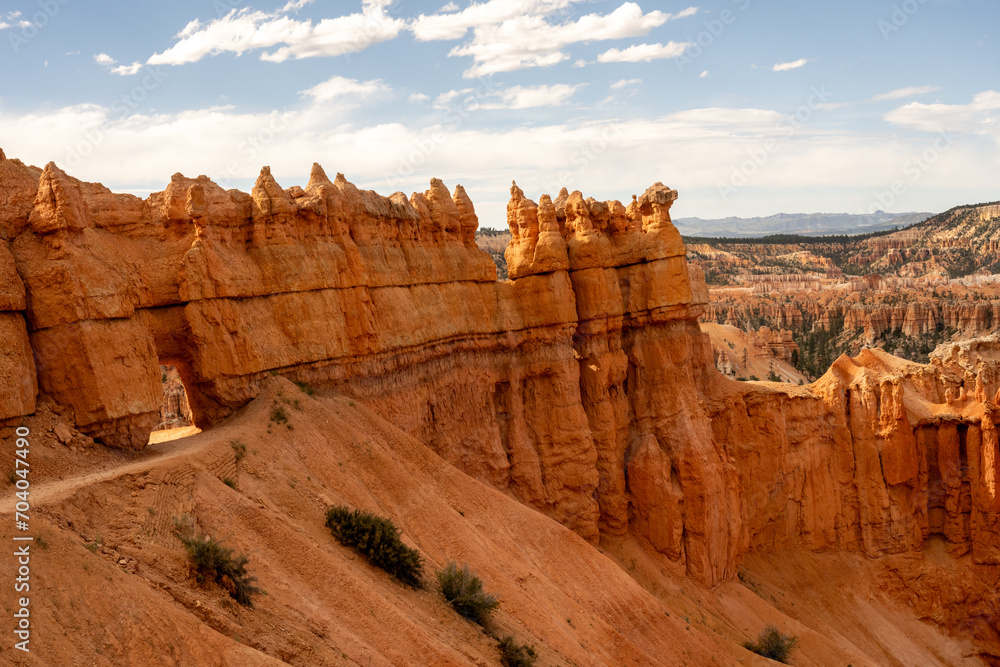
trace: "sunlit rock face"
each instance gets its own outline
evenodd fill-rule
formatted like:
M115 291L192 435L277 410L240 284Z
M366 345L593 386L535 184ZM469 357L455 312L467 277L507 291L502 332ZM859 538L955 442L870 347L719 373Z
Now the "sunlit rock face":
M341 174L331 180L317 164L306 187L282 188L265 167L251 193L224 190L205 177L174 176L166 189L143 200L73 179L50 163L43 171L3 157L0 167L0 362L0 420L8 424L36 411L39 399L63 405L79 429L113 447L140 449L159 420L163 398L161 364L177 368L196 424L205 429L248 403L271 373L350 395L422 441L460 469L566 524L590 541L633 533L709 586L734 577L745 553L791 548L856 550L874 556L915 550L936 535L983 566L983 580L995 582L1000 555L1000 517L997 389L996 340L940 354L925 367L873 351L840 360L811 387L729 382L716 371L710 343L697 326L709 299L700 272L689 268L684 245L669 215L678 193L658 183L625 205L565 191L531 200L514 184L507 212L512 239L506 253L511 280L498 282L491 258L475 246L476 212L466 192L433 179L427 192L386 197L354 187Z

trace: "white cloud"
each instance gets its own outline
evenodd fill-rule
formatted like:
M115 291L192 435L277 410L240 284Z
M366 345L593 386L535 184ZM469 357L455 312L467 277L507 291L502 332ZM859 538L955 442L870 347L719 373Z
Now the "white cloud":
M515 110L551 106L559 106L567 102L582 85L554 84L556 85L516 86L495 91L469 88L449 91L438 96L433 103L434 108L443 110L460 108L465 111L510 109Z
M575 43L642 36L667 22L672 16L660 11L644 13L640 6L632 2L627 2L608 15L588 14L576 20L554 25L549 23L545 16L526 14L495 24L478 25L471 41L452 50L449 56L471 56L475 64L463 74L467 79L534 67L554 66L570 57L562 50Z
M94 61L101 65L110 66L116 64L117 62L116 60L105 53L100 53L93 56Z
M874 96L870 101L882 101L906 99L910 97L914 97L939 91L940 87L929 85L926 86L902 88Z
M28 28L33 26L32 22L27 20L17 20L22 16L22 11L13 11L5 14L0 14L0 30L4 30L16 26L23 29Z
M299 91L301 95L312 97L315 104L322 104L345 97L353 98L358 100L368 98L380 93L390 92L390 87L380 80L372 80L363 82L356 80L339 76L335 76L306 90Z
M810 61L806 58L802 58L794 61L775 64L772 68L772 71L778 72L791 70L803 67L805 65Z
M887 113L883 118L894 124L908 127L927 132L954 132L972 134L991 135L1000 143L1000 92L991 90L978 93L970 103L965 105L927 104L912 102Z
M0 30L4 30L13 27L14 23L11 23L21 16L21 11L15 11L4 14L0 14Z
M4 30L13 27L15 23L21 27L25 27L25 24L30 25L30 22L23 21L17 22L17 20L21 15L21 11L14 11L4 14L0 14L0 30Z
M500 92L502 102L497 108L520 109L548 106L560 106L570 99L581 86L577 85L556 84L554 85L542 85L529 87L515 86Z
M285 13L299 10L313 3L315 0L289 0L286 5L279 10L280 13Z
M154 54L147 62L152 65L177 65L196 62L208 56L229 52L237 54L279 46L275 51L261 53L261 60L276 62L313 57L335 56L362 51L371 46L395 38L405 26L405 22L388 16L384 7L392 2L384 0L365 0L362 12L331 19L324 19L315 24L309 20L301 21L276 13L269 13L247 9L231 11L224 17L203 23L197 20L192 21L176 36L179 41L164 52Z
M410 103L421 104L427 102L431 99L428 95L421 93L414 93L409 96L408 100Z
M261 50L260 60L275 62L313 57L328 57L361 51L373 45L396 38L402 30L409 29L418 41L459 40L473 30L472 39L449 52L452 57L471 56L475 64L464 73L467 78L557 64L570 57L562 50L574 43L642 36L670 20L691 16L699 12L695 6L674 14L656 10L645 14L636 2L625 2L608 15L590 14L558 24L553 16L587 0L490 0L472 3L463 10L451 1L433 15L420 15L409 22L389 16L385 10L394 0L364 0L361 12L318 21L300 20L286 15L310 4L315 0L289 0L280 11L268 12L246 8L231 11L223 17L205 22L193 19L175 36L177 41L163 52L154 53L146 62L151 65L177 65L196 62L206 57L227 53L239 55Z
M611 84L609 87L612 90L619 90L630 86L643 84L643 80L639 78L635 78L631 79L622 79Z
M440 94L435 100L433 104L434 108L439 109L448 109L454 107L454 101L464 96L468 96L466 100L463 104L463 108L478 104L478 102L473 94L475 90L470 88L459 90L452 90L446 93Z
M658 59L665 59L681 57L692 44L687 42L680 43L671 41L666 44L642 44L634 45L623 50L612 48L598 56L598 63L625 63L648 62Z
M777 124L787 116L775 110L708 108L627 120L573 120L498 129L479 128L470 120L458 126L392 123L367 125L338 114L339 105L301 107L285 113L242 113L227 107L116 117L111 109L93 104L20 115L0 110L0 126L20 128L4 140L6 154L38 165L53 160L79 179L103 182L114 190L144 191L164 189L171 173L205 174L227 187L250 188L262 165L269 164L282 186L304 184L313 161L343 172L359 186L382 192L424 190L431 175L466 185L484 225L503 225L506 195L512 174L531 197L566 186L599 199L614 198L625 200L658 179L682 192L674 215L710 217L775 213L777 207L837 211L858 209L871 203L873 191L886 189L894 179L907 179L906 163L933 145L934 136L827 130L804 125L790 138ZM963 136L897 201L893 210L940 210L959 203L987 200L1000 178L995 141ZM906 105L889 115L890 122L931 130L951 118L985 127L1000 115L1000 92L986 91L966 105ZM727 204L720 199L716 186L747 161L770 139L782 145ZM595 161L577 168L575 159L597 140L607 147ZM83 158L70 152L93 135L99 127L101 140ZM514 101L520 96L505 89L483 103ZM438 132L442 138L431 153L422 148ZM419 168L409 161L415 152L422 156Z
M702 72L701 72L699 76L699 78L706 78L709 74L710 73L706 70Z
M502 23L526 16L545 17L566 9L579 0L489 0L483 3L473 3L464 10L458 11L458 7L453 1L441 8L437 14L429 15L420 15L411 22L410 29L418 41L457 40L465 36L470 28Z
M137 74L143 66L143 63L137 61L129 65L122 65L110 69L112 73L123 76L129 76Z

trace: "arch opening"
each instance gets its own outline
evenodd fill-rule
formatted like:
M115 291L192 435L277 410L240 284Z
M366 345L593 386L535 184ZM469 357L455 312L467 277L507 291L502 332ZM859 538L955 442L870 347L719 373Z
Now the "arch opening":
M180 369L177 364L169 360L161 360L160 364L162 395L159 420L149 440L150 444L168 441L190 436L202 432L195 423L188 396L188 392Z

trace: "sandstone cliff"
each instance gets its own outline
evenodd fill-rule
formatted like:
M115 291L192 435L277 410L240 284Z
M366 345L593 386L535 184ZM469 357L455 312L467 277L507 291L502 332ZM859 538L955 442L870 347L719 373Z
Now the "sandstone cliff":
M3 313L16 341L4 349L3 402L7 424L35 411L36 393L66 407L80 430L114 447L141 448L160 415L162 363L177 366L197 425L207 428L252 400L272 373L352 396L465 472L551 516L586 538L634 536L708 586L734 578L744 554L794 548L853 550L873 557L918 551L926 540L940 537L981 567L976 593L988 601L999 570L997 476L1000 472L994 376L906 362L874 352L840 360L812 387L729 382L715 370L711 345L697 323L709 300L706 288L669 217L677 193L658 183L627 204L595 201L577 192L531 201L515 184L508 210L512 239L506 253L511 281L497 282L493 262L475 246L476 211L461 186L451 193L436 179L425 193L385 197L356 188L339 175L332 181L315 165L307 187L281 188L265 167L251 194L223 190L206 178L174 177L166 190L143 200L72 179L51 163L42 172L5 159L1 187L14 206L3 208L3 251L9 255ZM988 642L991 618L973 630Z

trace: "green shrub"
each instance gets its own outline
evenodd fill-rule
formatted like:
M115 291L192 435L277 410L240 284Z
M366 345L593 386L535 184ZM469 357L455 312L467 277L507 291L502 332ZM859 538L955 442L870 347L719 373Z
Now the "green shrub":
M498 645L501 655L501 664L505 667L534 667L537 656L533 646L522 645L517 643L513 636L506 636L499 641Z
M280 406L276 406L271 410L270 420L275 423L282 424L286 424L288 421L288 416L285 410Z
M253 607L252 596L264 592L253 584L257 580L246 571L249 557L244 554L234 556L232 550L224 546L220 540L204 535L179 533L178 535L189 555L195 568L197 582L202 583L210 579L228 589L230 596L240 604L249 607Z
M315 390L311 386L304 382L295 382L296 386L298 386L300 390L308 396L312 396L315 394Z
M233 451L236 463L238 463L245 457L246 453L246 444L239 440L231 440L230 444Z
M365 557L369 562L385 571L403 583L419 589L422 585L423 562L418 551L407 546L399 539L400 531L390 520L366 511L352 510L345 506L336 506L328 509L326 517L326 524L335 538L342 544L352 548Z
M438 571L437 575L442 593L456 611L463 616L485 626L500 604L497 596L484 592L482 581L470 571L467 564L460 569L454 561L450 561L444 568Z
M235 481L232 478L226 477L222 480L224 484L235 490L237 489L237 485Z
M743 643L744 648L767 658L786 664L790 654L798 641L797 637L783 634L776 627L768 625L761 632L756 643L748 642Z

